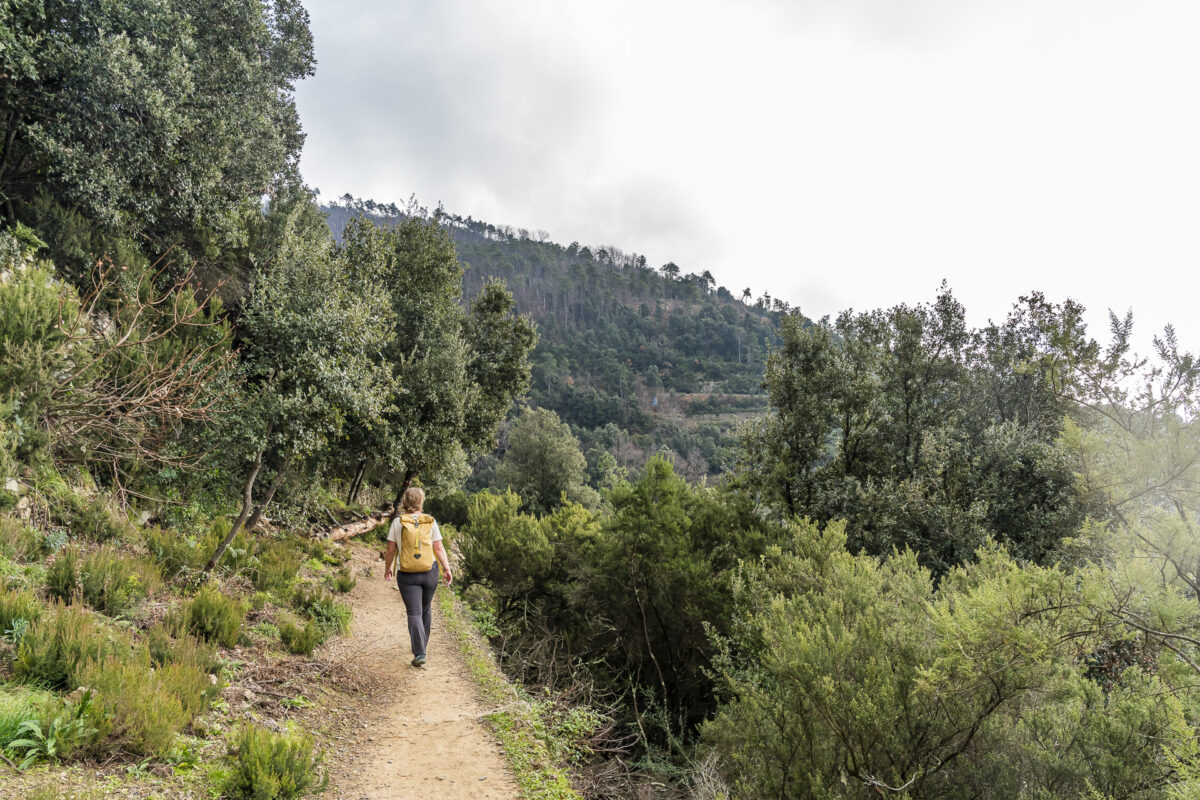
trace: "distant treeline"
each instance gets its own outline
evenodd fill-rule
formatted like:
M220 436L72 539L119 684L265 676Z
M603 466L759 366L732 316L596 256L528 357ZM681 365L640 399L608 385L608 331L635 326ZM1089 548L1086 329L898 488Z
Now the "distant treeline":
M432 212L411 201L405 208L344 196L339 203L323 207L336 237L353 217L366 216L391 225L411 215L436 219L452 233L461 259L469 267L464 277L464 298L471 298L488 280L501 279L513 295L518 313L527 314L538 324L540 339L534 354L530 399L535 406L552 409L574 428L586 446L612 450L627 468L638 470L649 456L664 449L713 476L720 473L733 445L732 424L699 430L675 411L687 406L689 413L730 413L765 408L765 399L731 401L717 411L697 411L674 396L689 393L763 396L762 377L769 348L778 342L778 321L790 312L788 305L765 294L751 301L749 288L736 293L716 284L710 272L686 273L672 262L653 269L642 255L623 253L619 248L554 244L545 233L497 226L437 209ZM637 437L633 447L615 447L601 431L613 425L626 437Z

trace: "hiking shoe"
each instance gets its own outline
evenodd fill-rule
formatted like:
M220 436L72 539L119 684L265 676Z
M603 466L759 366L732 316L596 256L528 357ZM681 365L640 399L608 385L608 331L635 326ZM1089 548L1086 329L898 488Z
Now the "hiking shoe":
M426 660L426 655L417 655L412 659L411 664L414 667L421 668L425 666Z

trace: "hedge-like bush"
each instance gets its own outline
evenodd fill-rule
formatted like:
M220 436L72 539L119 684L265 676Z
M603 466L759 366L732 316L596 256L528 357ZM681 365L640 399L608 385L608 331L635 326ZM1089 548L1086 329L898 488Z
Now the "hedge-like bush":
M288 620L280 622L278 629L281 641L289 652L299 655L309 655L324 639L323 633L313 621L309 620L302 628Z
M241 626L247 609L242 602L226 596L210 584L204 586L186 605L183 612L184 627L186 631L206 640L228 648L237 644Z
M225 791L233 797L249 800L291 800L311 791L321 791L328 785L328 775L319 772L320 759L314 755L313 739L307 734L284 733L276 734L257 726L251 725L242 729L235 739L232 748L234 763L225 785Z

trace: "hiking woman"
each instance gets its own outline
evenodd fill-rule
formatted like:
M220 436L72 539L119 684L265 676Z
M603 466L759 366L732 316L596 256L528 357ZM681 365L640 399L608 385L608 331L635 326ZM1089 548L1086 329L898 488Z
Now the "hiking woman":
M385 580L393 576L393 566L399 556L398 569L395 573L398 588L406 608L413 657L411 665L422 668L426 660L426 648L430 633L432 603L439 577L439 562L442 576L448 586L453 578L446 555L439 526L432 516L422 513L425 495L422 489L413 487L405 490L400 502L400 513L393 521L388 531L385 561Z

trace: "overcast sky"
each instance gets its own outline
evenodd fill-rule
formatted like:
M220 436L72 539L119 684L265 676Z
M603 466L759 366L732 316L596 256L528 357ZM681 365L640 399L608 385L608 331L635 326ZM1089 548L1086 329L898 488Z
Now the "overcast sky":
M1107 309L1134 310L1142 343L1166 322L1174 322L1184 345L1200 350L1200 101L1200 4L1192 0L785 0L697 1L307 0L317 52L317 74L299 87L298 104L308 137L301 166L307 181L331 198L345 193L401 203L414 193L421 202L500 224L547 230L555 241L619 247L696 273L706 269L737 294L745 287L790 301L811 316L932 299L943 277L965 304L972 324L1003 316L1016 297L1035 289L1084 302L1094 325L1104 325Z

